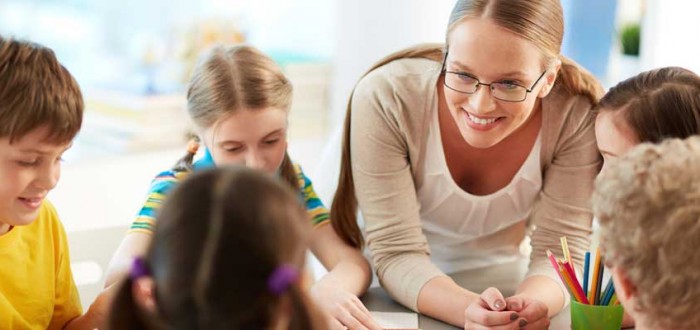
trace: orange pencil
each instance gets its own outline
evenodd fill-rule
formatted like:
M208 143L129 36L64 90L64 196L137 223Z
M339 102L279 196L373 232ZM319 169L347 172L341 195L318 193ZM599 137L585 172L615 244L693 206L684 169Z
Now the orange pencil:
M591 289L588 296L588 300L593 304L595 300L596 293L599 284L597 279L598 279L601 266L601 257L600 250L598 247L596 250L595 262L594 265L594 270L591 279Z
M577 300L581 303L586 304L590 304L582 288L573 271L573 267L571 265L568 261L564 261L561 265L564 271L564 275L569 278L572 286L572 291L576 292Z

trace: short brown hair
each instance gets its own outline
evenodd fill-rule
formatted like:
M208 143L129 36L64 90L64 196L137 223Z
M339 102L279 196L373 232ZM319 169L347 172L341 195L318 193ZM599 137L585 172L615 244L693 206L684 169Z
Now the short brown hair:
M692 71L679 67L663 67L638 74L619 83L611 89L600 101L596 109L601 112L618 112L625 123L634 133L640 142L650 142L657 143L667 138L683 138L700 133L700 77Z
M71 141L75 137L81 126L84 106L82 95L78 84L66 68L59 63L53 51L46 47L35 43L4 38L0 36L0 138L9 138L11 143L33 130L44 125L48 125L50 133L48 140L60 144Z
M700 234L700 137L692 137L685 140L669 139L658 145L647 143L641 144L619 159L611 162L610 168L599 175L593 196L593 210L601 225L601 243L605 252L606 262L614 267L620 267L637 288L634 309L646 316L651 327L673 329L700 329L700 288L697 284L700 280L700 255L697 251Z

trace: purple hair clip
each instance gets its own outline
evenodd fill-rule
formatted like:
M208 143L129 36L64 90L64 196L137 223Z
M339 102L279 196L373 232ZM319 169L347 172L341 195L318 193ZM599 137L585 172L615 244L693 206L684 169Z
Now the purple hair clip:
M299 277L299 273L297 269L293 266L289 265L280 265L275 269L269 277L267 283L268 289L271 293L275 295L279 295L286 291L291 284L296 281Z
M142 257L138 257L133 259L130 271L130 278L133 280L146 276L150 275L150 274L146 265Z

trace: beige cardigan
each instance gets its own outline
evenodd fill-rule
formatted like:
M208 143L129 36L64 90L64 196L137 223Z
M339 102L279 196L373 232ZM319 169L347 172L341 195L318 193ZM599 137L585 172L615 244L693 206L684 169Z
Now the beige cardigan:
M416 193L421 184L428 125L433 111L437 111L438 99L436 85L439 77L440 63L425 59L401 59L390 63L371 72L358 83L352 97L351 134L351 155L354 183L360 209L364 218L366 239L380 283L395 300L416 311L419 292L428 281L444 274L429 260L430 248L422 232L419 213L420 205ZM527 276L544 274L560 282L546 256L547 248L561 257L560 236L566 236L573 257L579 266L582 262L584 251L589 249L592 217L589 200L593 187L593 182L602 162L596 144L590 103L584 96L570 96L555 84L554 90L542 100L541 159L543 186L528 220L535 228L531 236L532 253Z

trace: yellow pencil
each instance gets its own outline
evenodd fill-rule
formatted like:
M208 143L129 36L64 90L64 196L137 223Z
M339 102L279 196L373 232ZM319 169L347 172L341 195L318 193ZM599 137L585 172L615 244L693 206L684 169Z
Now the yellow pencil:
M574 271L574 277L576 277L576 274L574 264L571 257L570 251L568 247L568 243L566 237L562 236L560 239L564 257L564 260L568 261L569 263L572 267Z

